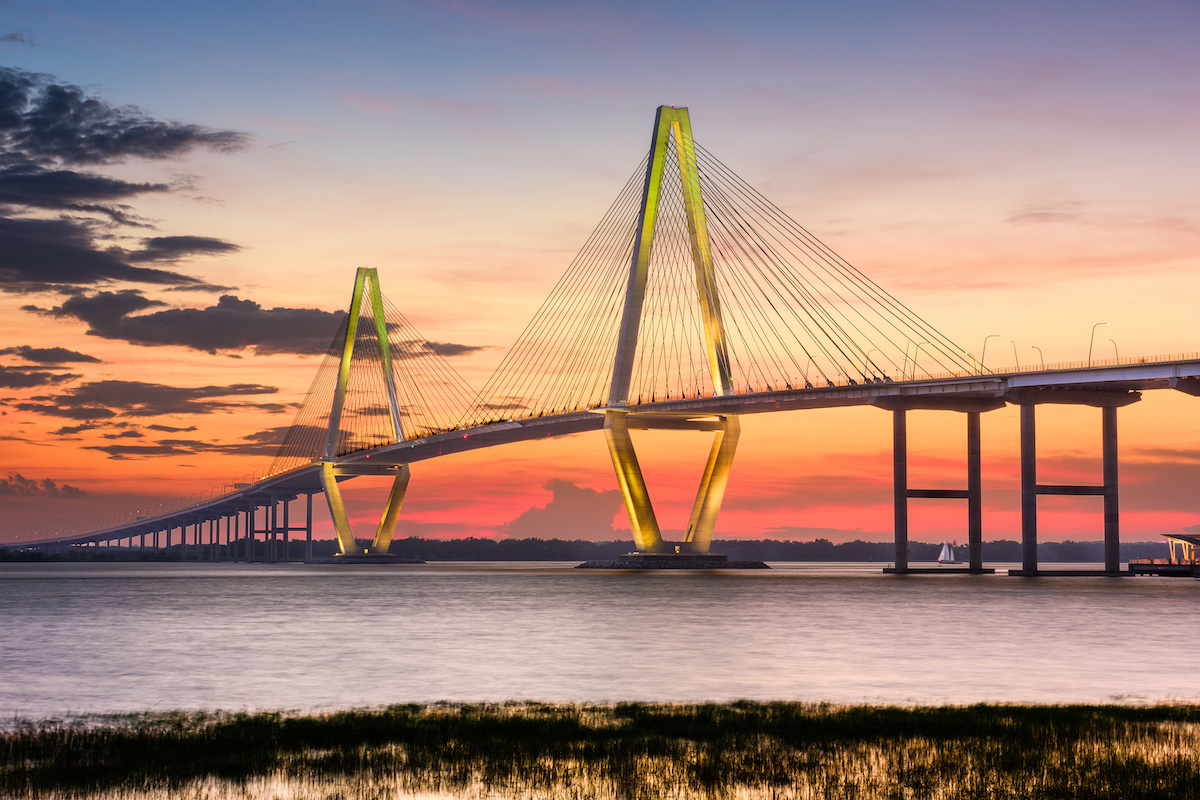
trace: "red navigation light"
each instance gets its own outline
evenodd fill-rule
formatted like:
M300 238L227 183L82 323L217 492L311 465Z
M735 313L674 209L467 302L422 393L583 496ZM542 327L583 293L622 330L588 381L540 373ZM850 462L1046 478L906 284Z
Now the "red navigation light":
M469 436L466 434L464 434L462 438L466 439Z

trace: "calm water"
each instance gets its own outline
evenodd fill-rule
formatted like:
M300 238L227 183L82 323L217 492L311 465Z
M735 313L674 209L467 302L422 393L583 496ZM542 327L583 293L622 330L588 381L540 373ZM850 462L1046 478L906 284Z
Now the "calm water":
M348 566L168 564L6 564L0 572L0 719L156 709L332 708L430 700L664 700L793 699L850 702L1135 702L1166 698L1200 700L1200 582L1188 579L1142 578L1019 579L1002 576L883 577L877 565L780 564L767 573L611 573L573 570L563 564Z

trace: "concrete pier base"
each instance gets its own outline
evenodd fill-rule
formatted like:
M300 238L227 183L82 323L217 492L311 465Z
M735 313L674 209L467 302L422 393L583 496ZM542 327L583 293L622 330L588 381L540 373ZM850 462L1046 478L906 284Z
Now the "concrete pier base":
M763 561L731 561L724 555L708 553L699 554L687 553L653 553L636 552L624 554L618 560L604 561L587 561L577 565L577 569L694 570L765 569L771 568Z
M424 560L413 558L407 558L390 554L356 553L358 554L336 554L330 557L324 557L314 558L305 562L311 564L426 564Z
M1036 569L1031 571L1024 569L1015 569L1007 571L1010 576L1031 577L1130 577L1132 573L1119 570L1091 569L1065 569L1061 570L1049 569Z
M907 567L903 569L898 569L894 567L887 567L883 569L883 573L894 574L910 574L925 575L948 574L994 574L996 570L992 568L965 566L940 566L936 567Z

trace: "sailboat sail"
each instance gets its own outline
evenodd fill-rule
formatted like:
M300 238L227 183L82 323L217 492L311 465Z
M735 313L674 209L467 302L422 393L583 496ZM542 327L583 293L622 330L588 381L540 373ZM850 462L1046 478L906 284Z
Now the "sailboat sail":
M955 559L953 550L949 542L944 542L941 549L938 559L938 563L954 563Z

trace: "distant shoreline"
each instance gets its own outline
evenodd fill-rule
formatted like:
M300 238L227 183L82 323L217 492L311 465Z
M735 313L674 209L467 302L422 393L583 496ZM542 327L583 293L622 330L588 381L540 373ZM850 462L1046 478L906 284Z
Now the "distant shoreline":
M562 561L615 560L634 549L633 541L600 541L548 539L425 539L412 537L393 541L390 551L395 556L429 561ZM894 544L890 541L856 541L836 543L821 538L810 541L729 539L713 541L712 552L726 554L730 559L775 562L841 562L886 563L894 561ZM0 562L111 561L183 561L178 543L166 552L128 548L76 547L65 553L51 554L21 550L19 543L0 548ZM1104 563L1104 541L1039 542L1038 558L1041 563ZM984 563L1018 563L1022 561L1021 542L1014 540L995 540L983 542ZM1168 554L1164 540L1121 543L1120 559L1123 563L1131 558L1162 558ZM914 562L936 562L943 542L909 542L909 559ZM317 557L331 556L338 550L335 539L313 541L313 554ZM303 561L305 541L292 538L288 560ZM954 551L960 561L968 560L967 545L961 541ZM196 560L195 545L190 545L188 560Z

